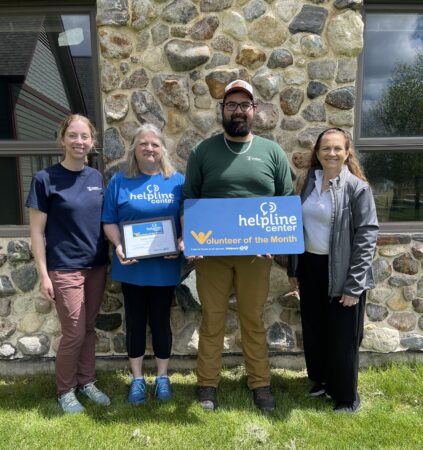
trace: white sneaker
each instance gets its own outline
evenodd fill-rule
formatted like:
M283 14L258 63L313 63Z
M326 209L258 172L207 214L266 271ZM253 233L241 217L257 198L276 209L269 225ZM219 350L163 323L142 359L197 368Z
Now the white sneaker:
M85 409L78 400L75 395L75 389L73 389L63 394L58 398L58 402L65 413L80 413L84 411L85 411Z
M103 405L106 406L111 404L110 400L108 396L97 388L94 383L95 382L90 382L78 389L80 393L81 393L87 397L95 403L99 405Z

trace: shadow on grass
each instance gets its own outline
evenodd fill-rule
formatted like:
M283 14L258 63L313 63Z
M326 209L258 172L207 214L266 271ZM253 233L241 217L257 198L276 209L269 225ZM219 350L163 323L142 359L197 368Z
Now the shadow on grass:
M305 373L294 372L281 369L272 369L271 382L272 392L276 401L276 408L273 412L265 414L270 418L283 420L287 418L293 410L322 411L332 411L332 401L328 398L324 396L318 398L309 396L308 393L310 387L308 379ZM219 386L218 393L218 398L219 410L232 411L240 411L245 410L251 412L257 412L257 414L262 414L255 406L253 400L253 395L247 386L247 378L243 367L239 367L228 371L223 371L222 379Z
M172 383L175 394L171 401L161 404L155 401L153 397L153 384L148 385L148 399L145 405L137 407L132 406L127 403L127 396L129 385L129 378L118 372L101 372L98 377L97 386L111 397L111 405L106 407L93 404L89 399L77 394L78 398L86 409L84 414L95 421L105 423L114 423L118 422L138 424L150 421L154 422L163 421L176 424L180 423L187 424L199 422L194 411L190 411L189 407L193 398L193 386L176 383ZM54 375L42 375L7 378L0 383L0 411L35 411L47 419L55 419L64 415L56 400L55 391L55 380Z
M141 423L166 422L170 424L195 424L207 420L205 415L210 414L202 411L196 400L195 376L182 377L176 374L172 378L174 397L168 402L161 403L154 400L153 377L147 375L148 384L148 399L145 405L135 407L126 403L130 379L127 373L117 372L99 372L97 386L110 396L112 403L107 407L97 406L80 395L81 402L86 408L85 414L93 420L102 423L127 423L136 425ZM52 419L62 416L63 414L55 399L55 386L54 375L36 375L5 379L0 385L0 410L19 411L36 411L47 419ZM331 402L322 398L310 398L307 394L309 387L308 381L305 375L288 376L283 370L274 370L272 374L272 388L277 404L275 411L265 415L272 421L285 420L295 409L327 412L331 410ZM245 371L241 367L230 371L224 370L218 392L218 401L219 407L215 414L224 414L228 412L241 412L262 414L254 406L252 394L247 387Z

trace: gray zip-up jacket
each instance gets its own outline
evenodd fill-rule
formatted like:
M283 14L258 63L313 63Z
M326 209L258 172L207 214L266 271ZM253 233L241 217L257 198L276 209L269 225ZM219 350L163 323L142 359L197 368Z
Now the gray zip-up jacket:
M330 190L332 201L332 210L329 257L329 277L328 294L331 298L341 296L345 294L358 298L364 291L375 287L372 269L372 261L374 256L379 228L374 201L370 186L365 182L355 176L344 166L337 178L330 181ZM301 195L301 200L303 204L315 187L315 171L312 171L307 179ZM288 276L296 276L296 258L291 256L288 271Z

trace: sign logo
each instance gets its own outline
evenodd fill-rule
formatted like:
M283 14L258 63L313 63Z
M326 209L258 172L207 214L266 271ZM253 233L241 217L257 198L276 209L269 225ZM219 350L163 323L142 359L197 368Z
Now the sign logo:
M212 232L210 229L206 234L204 232L200 232L197 234L196 232L192 231L191 230L191 234L196 240L201 245L205 243L207 239L211 236Z
M296 215L280 215L276 212L277 206L275 202L271 201L267 202L263 202L258 206L262 215L256 214L253 216L243 216L242 214L238 214L238 227L259 227L268 232L278 232L295 231L297 227L297 219Z
M277 207L275 203L273 202L263 202L265 203L261 203L260 208L261 211L264 216L268 214L266 213L270 213L270 214L276 211Z
M152 235L163 234L164 230L163 229L163 224L160 222L155 222L151 223L148 223L134 224L132 228L133 233L133 237L139 237L147 235Z

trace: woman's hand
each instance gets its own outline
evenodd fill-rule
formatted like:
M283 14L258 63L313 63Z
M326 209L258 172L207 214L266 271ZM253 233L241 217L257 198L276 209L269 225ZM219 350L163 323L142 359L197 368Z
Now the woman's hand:
M177 242L179 251L182 253L183 253L185 249L184 245L184 241L182 237L178 238Z
M48 300L53 303L55 303L55 298L53 286L50 278L49 277L45 277L40 280L40 290L43 296Z
M125 259L125 255L123 251L122 246L120 243L117 247L116 245L115 251L120 263L123 265L131 265L139 262L135 259Z
M300 299L299 292L299 283L298 278L294 277L288 277L288 280L292 291L284 295L291 295L297 298L298 299Z
M177 239L177 248L179 252L183 253L184 249L184 242L182 237L181 237ZM175 259L179 257L179 254L174 254L176 255L169 255L163 257L166 259Z
M288 279L290 286L293 290L297 290L299 289L299 285L298 278L296 277L288 277Z
M343 306L345 306L350 307L355 305L358 304L359 300L358 298L343 294L339 303L343 304Z

